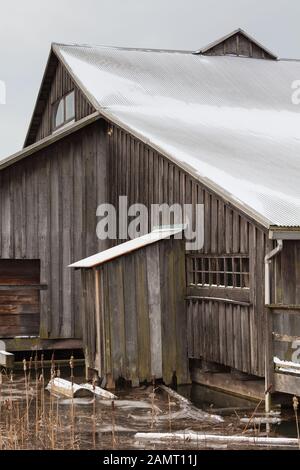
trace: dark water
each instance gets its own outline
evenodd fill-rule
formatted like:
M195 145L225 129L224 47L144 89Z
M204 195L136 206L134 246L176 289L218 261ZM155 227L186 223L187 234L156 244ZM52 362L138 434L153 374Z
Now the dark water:
M236 396L206 387L201 385L194 384L191 386L183 386L178 389L179 393L190 399L193 404L199 408L208 411L219 414L228 418L236 419L236 413L241 417L251 417L254 410L256 408L257 402L242 397ZM281 423L272 425L271 429L275 436L278 436L292 438L297 438L297 430L294 410L292 408L292 397L289 399L285 396L284 406L274 405L274 410L280 411ZM263 413L264 409L264 404L262 404L258 411Z

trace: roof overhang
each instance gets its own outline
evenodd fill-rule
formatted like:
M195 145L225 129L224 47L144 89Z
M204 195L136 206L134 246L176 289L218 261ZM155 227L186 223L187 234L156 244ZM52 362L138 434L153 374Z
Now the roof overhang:
M27 147L20 151L0 161L0 171L13 164L37 152L62 139L67 136L72 134L84 127L92 123L101 118L100 114L98 111L78 121L73 124L62 129L58 132L56 132L32 145Z
M82 269L91 269L116 259L145 247L154 243L171 238L182 233L186 227L185 225L177 225L173 226L164 226L154 229L150 233L125 242L103 251L99 253L69 265L69 268ZM182 240L183 235L180 235Z
M37 120L38 115L40 120L45 108L47 97L47 92L45 91L47 88L47 82L50 83L54 77L58 61L58 59L54 53L51 48L46 65L37 97L32 115L23 146L23 148L29 147L34 141L35 136L39 123L33 121Z
M269 238L272 240L300 240L300 227L270 227L269 232Z

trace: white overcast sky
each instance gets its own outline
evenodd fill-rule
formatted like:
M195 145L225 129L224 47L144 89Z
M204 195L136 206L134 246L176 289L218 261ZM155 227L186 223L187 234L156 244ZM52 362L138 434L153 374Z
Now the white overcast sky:
M0 159L19 150L22 146L30 119L49 51L51 42L86 43L123 46L195 50L239 27L243 28L258 40L281 57L300 59L300 0L95 0L0 0L0 80L5 81L7 89L7 105L0 105Z

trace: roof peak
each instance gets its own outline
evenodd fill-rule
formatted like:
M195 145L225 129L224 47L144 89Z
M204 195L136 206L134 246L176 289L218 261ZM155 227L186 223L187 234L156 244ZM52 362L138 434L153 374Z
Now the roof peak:
M276 55L260 43L253 37L241 28L238 28L209 44L203 48L199 49L195 54L212 55L231 55L235 56L277 60L278 58Z
M272 52L260 43L242 28L238 28L202 48L195 51L191 50L166 49L162 48L149 48L122 46L99 44L73 43L66 43L52 42L52 49L63 47L98 48L102 49L138 52L171 53L204 55L225 56L223 55L232 56L265 59L278 60L278 57Z
M124 46L109 45L99 44L93 44L71 43L62 43L52 42L52 48L57 47L71 47L94 48L98 48L118 50L131 51L151 52L164 53L175 53L188 54L192 54L195 52L192 50L180 50L174 49L152 48L144 48Z

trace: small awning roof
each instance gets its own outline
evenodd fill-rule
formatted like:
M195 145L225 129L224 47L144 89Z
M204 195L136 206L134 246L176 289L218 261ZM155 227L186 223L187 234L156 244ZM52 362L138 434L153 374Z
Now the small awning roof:
M185 229L185 226L181 225L170 227L163 227L156 229L149 233L145 235L123 243L99 253L87 258L70 265L69 268L86 269L95 267L122 256L164 239L167 239L180 233Z

